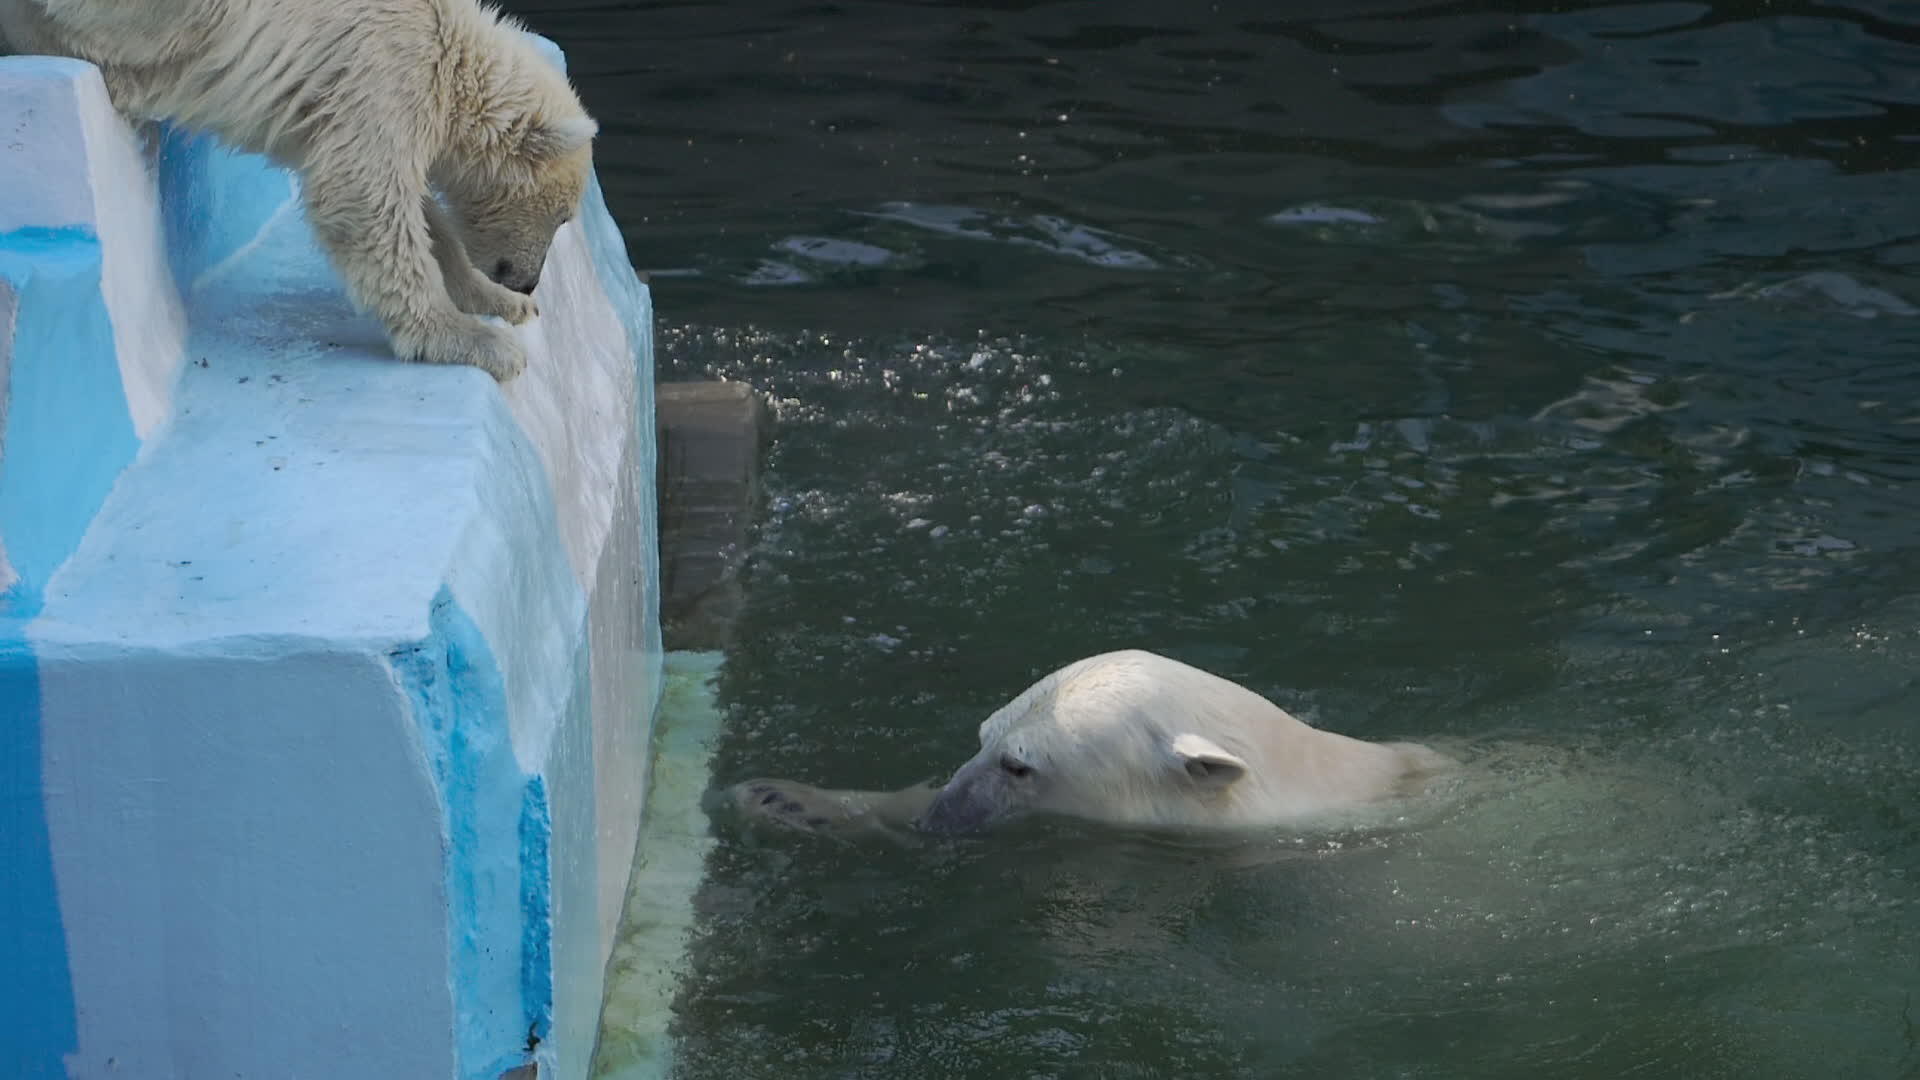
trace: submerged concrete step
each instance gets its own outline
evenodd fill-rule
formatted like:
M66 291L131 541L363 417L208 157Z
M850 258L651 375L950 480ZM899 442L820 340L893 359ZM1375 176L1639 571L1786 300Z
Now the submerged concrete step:
M661 614L665 646L674 650L723 650L744 602L743 574L753 520L758 510L761 465L770 440L772 418L763 396L745 383L702 381L662 383L656 387L662 587Z

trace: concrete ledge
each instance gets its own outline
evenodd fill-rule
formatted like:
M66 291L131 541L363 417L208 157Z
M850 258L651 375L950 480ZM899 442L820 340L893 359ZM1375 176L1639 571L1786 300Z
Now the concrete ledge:
M0 69L0 130L9 133L0 143L0 191L0 234L57 230L89 234L99 245L101 299L112 315L113 359L118 363L126 409L136 435L144 438L171 413L170 393L184 359L186 316L167 261L156 190L148 178L148 151L112 109L97 70L73 59L11 58Z
M616 950L609 964L600 1039L593 1061L592 1080L659 1080L672 1075L674 1051L671 1029L674 1002L687 961L695 919L694 900L716 842L703 799L712 786L711 758L724 718L713 687L724 657L717 652L670 652L665 662L666 684L653 747L647 808Z
M743 572L751 524L759 503L759 474L770 435L771 419L763 398L746 383L698 381L661 384L657 389L660 467L662 618L668 648L679 650L723 650L743 602Z
M0 873L2 1069L9 1077L405 1076L489 1080L526 1065L529 1032L542 1079L585 1076L609 951L631 864L659 686L650 307L596 186L554 245L538 298L544 317L522 330L530 371L503 389L477 370L397 363L374 322L351 311L303 221L289 175L191 136L160 130L150 157L108 106L95 71L67 60L0 60L0 124L19 132L0 161L0 369L10 396L0 446L0 776Z

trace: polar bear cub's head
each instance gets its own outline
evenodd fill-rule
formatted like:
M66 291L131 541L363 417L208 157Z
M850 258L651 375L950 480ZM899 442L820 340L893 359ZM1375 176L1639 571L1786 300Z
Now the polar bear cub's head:
M498 28L506 44L492 56L492 65L465 88L476 100L455 105L454 115L470 118L468 129L456 133L434 179L458 225L469 262L496 283L522 293L531 293L539 280L553 236L576 212L592 175L591 147L598 130L563 73L544 57L510 19L501 19Z
M1036 811L1119 825L1201 827L1269 825L1298 822L1395 794L1409 777L1437 767L1443 759L1423 746L1366 742L1312 728L1252 691L1220 677L1150 652L1127 650L1084 659L1046 676L981 724L979 753L957 770L915 824L931 832L977 831Z

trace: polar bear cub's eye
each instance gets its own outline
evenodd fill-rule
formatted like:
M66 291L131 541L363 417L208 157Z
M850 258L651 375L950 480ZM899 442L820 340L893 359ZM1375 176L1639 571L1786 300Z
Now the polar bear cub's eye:
M1030 776L1033 771L1030 766L1009 755L1003 755L1000 760L1000 768L1009 775L1017 779L1022 779Z

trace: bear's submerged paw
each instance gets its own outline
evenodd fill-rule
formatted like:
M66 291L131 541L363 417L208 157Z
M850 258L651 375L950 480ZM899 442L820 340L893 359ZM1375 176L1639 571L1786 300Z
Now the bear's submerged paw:
M783 827L811 832L838 831L848 827L853 816L826 791L801 783L778 780L755 780L736 785L732 790L734 804L749 817Z
M905 832L938 792L938 787L926 783L897 791L872 791L825 789L794 781L758 778L737 784L728 790L731 803L750 821L762 821L781 828L811 833L847 837L858 834L889 833L897 836Z

